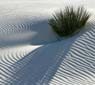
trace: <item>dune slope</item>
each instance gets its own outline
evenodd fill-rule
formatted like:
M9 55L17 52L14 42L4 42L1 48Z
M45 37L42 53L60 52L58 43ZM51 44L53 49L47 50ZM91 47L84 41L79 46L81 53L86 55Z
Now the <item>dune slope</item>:
M49 82L49 85L94 85L95 83L95 71L94 73L95 69L95 27L93 26L92 25L92 29L91 29L85 33L76 40L71 47L69 51L66 55L65 60L64 58L57 70L52 78Z
M68 4L76 6L80 5L84 5L88 10L94 13L95 8L94 3L95 1L83 0L31 0L0 0L0 85L88 85L86 84L91 85L95 84L95 71L94 73L95 67L95 25L89 26L90 30L86 30L86 32L82 30L80 33L75 36L68 39L65 39L61 41L57 35L51 29L48 24L48 20L51 16L54 11L64 7Z

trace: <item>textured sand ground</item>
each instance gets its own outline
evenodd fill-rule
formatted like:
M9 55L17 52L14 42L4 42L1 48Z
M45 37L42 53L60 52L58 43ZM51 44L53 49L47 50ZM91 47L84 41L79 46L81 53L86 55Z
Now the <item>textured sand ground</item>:
M95 23L93 20L93 25L86 27L91 29L87 31L88 32L82 31L81 33L74 37L61 41L57 41L58 37L51 29L48 25L48 19L54 11L64 7L68 4L73 5L76 7L79 5L84 5L89 11L93 13L93 17L92 19L94 20L94 12L95 8L94 4L95 0L59 0L9 0L0 0L0 85L94 85L95 83L95 71L94 73L95 67L95 28L94 23Z

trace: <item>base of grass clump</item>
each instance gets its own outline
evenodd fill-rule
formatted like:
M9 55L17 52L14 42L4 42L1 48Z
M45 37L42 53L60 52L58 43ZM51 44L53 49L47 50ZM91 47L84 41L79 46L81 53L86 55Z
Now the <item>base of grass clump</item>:
M83 7L79 7L75 10L73 7L69 7L67 6L64 11L56 12L50 20L49 18L49 24L54 31L61 37L66 37L71 36L77 33L82 29L83 29L83 28L88 20L90 16L90 15Z

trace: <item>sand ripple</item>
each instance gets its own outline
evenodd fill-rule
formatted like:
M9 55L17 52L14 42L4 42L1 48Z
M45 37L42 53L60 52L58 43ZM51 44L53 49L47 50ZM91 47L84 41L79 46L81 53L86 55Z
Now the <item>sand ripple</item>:
M15 64L15 63L24 57L26 56L24 55L26 55L33 50L33 46L27 45L23 46L9 47L11 48L7 47L9 48L0 48L0 85L8 85L9 82L11 84L12 81L10 80L15 80L18 78L12 75L17 72L16 71L17 69L21 69L13 64ZM36 48L35 46L34 48Z
M57 70L57 71L51 80L50 79L49 85L94 85L95 83L95 30L94 26L91 30L85 33L77 39L73 45L71 47L69 51L66 56L66 57L61 63Z

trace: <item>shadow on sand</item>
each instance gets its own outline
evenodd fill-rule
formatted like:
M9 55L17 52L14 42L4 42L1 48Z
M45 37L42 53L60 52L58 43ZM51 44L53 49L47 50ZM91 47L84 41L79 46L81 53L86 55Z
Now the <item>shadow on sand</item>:
M24 44L28 43L29 44L37 45L41 44L45 44L56 41L57 40L57 36L49 26L48 23L47 19L41 20L37 20L23 19L24 20L20 20L18 24L18 21L14 21L16 22L12 23L13 22L7 23L7 27L5 28L5 27L6 24L1 27L4 27L4 28L3 30L1 30L3 33L4 29L5 29L7 30L2 34L1 33L0 40L0 46L6 46L10 45L9 46L13 45ZM12 21L11 19L10 21Z

